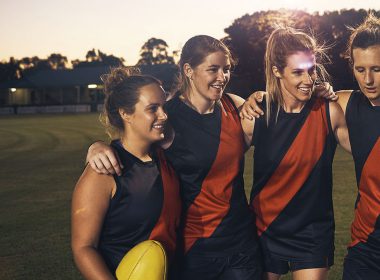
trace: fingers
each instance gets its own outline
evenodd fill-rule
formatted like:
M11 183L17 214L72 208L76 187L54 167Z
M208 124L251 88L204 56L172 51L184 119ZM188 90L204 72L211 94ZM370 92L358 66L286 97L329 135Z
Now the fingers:
M265 113L263 111L258 104L259 102L260 104L263 100L264 92L259 91L250 95L247 100L243 104L239 114L242 119L246 118L247 119L251 120L254 118L258 118Z
M108 174L106 175L114 174L121 175L123 166L122 165L120 159L115 151L111 147L106 144L102 142L95 142L90 146L87 157L88 161L90 165L97 173L102 174Z
M263 97L265 93L266 92L260 91L258 91L254 93L253 96L257 102L261 103L263 101Z
M108 159L111 166L108 166L110 167L106 169L109 170L114 170L119 177L122 173L122 169L124 168L119 157L117 153L112 151L107 151L106 154L107 159Z
M250 120L252 120L254 118L259 118L261 114L258 112L259 111L247 103L244 103L242 108L240 112L240 116L242 119L246 118Z
M115 174L116 172L116 170L114 169L112 164L109 158L104 154L97 154L97 155L93 157L90 161L91 167L95 166L94 167L93 169L98 173L101 174L107 174L105 175Z

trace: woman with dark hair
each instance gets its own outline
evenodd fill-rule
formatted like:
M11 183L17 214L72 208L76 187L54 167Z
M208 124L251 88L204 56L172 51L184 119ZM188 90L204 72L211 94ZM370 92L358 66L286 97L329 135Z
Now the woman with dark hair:
M163 108L165 101L165 93L162 88L160 81L153 77L140 74L133 69L115 68L107 75L103 77L106 96L104 110L105 123L109 132L118 139L111 144L125 168L122 176L109 176L96 173L90 166L86 167L75 188L72 203L72 248L76 265L86 279L114 279L115 270L126 253L136 245L145 240L156 240L162 244L168 256L169 261L173 260L177 241L176 235L179 224L181 208L178 181L174 171L166 161L161 148L153 146L157 142L164 139L164 127L167 120L167 116Z
M354 220L351 226L351 241L344 263L343 280L371 280L380 279L380 174L379 170L380 154L380 19L373 14L369 14L362 24L353 29L348 44L347 53L355 78L358 83L360 90L348 90L337 92L339 96L339 102L345 112L355 166L358 189L357 199L355 205L355 213Z
M236 95L222 93L230 79L230 71L233 61L230 51L221 41L206 35L200 35L189 39L183 47L179 64L180 70L178 82L178 90L172 99L165 104L172 132L168 134L164 144L165 154L179 176L184 211L183 216L183 252L182 279L261 279L261 262L254 224L254 219L249 209L244 190L243 171L244 153L249 145L249 141L240 122L237 108L243 104L244 100ZM115 157L110 148L103 143L95 143L89 148L89 164L99 172L112 169L112 165L117 166Z

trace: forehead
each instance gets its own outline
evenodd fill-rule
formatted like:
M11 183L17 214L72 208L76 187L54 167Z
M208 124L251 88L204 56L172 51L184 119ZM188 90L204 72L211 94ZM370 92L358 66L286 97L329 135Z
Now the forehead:
M142 103L146 105L153 103L163 103L165 100L165 93L162 87L155 83L154 83L147 85L140 88L139 91L140 94L138 103Z
M369 65L380 65L380 45L375 45L377 46L372 46L365 49L357 48L353 49L353 57L354 65L368 64Z
M298 69L308 69L315 66L316 62L315 55L310 52L304 52L300 51L293 54L292 54L287 57L287 67Z
M230 64L230 60L228 56L228 55L221 51L219 51L211 53L205 57L203 61L200 65L204 66L217 65L226 65Z

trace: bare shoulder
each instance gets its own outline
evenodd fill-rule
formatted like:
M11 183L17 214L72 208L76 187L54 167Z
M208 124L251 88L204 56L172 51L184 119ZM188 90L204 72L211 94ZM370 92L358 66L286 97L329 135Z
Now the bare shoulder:
M87 165L79 179L75 187L74 194L84 195L88 197L93 197L99 195L104 195L106 194L111 195L116 185L112 175L99 174L92 169L89 164Z
M345 113L348 102L349 99L353 90L341 90L336 92L336 93L339 97L339 98L337 102L340 106L344 113Z
M329 107L330 117L332 128L335 132L335 129L343 125L345 125L345 119L344 112L340 104L336 102L329 102Z
M243 98L235 94L231 93L224 93L227 95L231 98L237 108L241 107L245 101Z

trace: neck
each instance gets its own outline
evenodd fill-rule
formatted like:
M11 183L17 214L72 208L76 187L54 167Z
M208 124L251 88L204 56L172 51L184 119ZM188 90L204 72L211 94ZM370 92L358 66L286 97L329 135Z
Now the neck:
M201 114L213 113L215 105L216 101L207 99L202 96L198 94L193 94L188 91L180 96L181 100L191 108Z
M130 153L141 160L142 161L148 161L152 160L151 156L150 155L151 148L151 144L141 140L136 137L134 137L130 135L127 136L127 132L126 134L125 132L121 139L121 142L124 148L125 149Z
M290 113L298 113L302 110L305 105L307 101L302 101L298 100L294 97L285 91L282 92L283 102L284 100L283 108L285 112Z
M380 106L380 98L371 100L369 99L370 102L373 107Z

